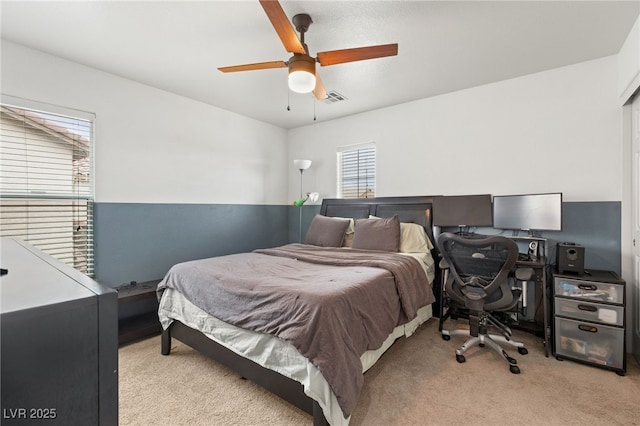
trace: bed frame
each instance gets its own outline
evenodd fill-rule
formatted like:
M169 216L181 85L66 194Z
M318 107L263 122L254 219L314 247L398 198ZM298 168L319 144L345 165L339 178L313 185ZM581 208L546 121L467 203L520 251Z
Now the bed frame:
M313 416L313 426L329 425L318 403L304 394L303 385L276 372L265 368L256 363L241 356L178 321L174 321L170 327L162 332L161 345L161 354L166 355L170 354L171 339L174 338L228 367L243 377L250 380ZM413 222L423 226L431 240L435 245L432 223L432 196L419 196L417 197L383 197L364 199L324 199L319 213L328 216L356 218L366 218L370 215L381 217L390 217L397 213L401 222ZM433 306L434 314L439 312L440 295L439 286L435 284L434 289L436 300ZM437 264L437 254L434 249L433 255L436 260L435 283L440 282L440 274Z

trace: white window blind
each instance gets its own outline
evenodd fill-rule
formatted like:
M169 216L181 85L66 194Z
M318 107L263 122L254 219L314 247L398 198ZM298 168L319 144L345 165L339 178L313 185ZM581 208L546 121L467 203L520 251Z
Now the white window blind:
M88 275L93 277L93 211L92 154L93 120L73 117L14 106L10 104L0 103L0 236L18 238L26 241L45 252Z
M337 154L337 190L338 198L368 198L375 197L376 163L376 148L374 143L370 143L359 145L339 148Z

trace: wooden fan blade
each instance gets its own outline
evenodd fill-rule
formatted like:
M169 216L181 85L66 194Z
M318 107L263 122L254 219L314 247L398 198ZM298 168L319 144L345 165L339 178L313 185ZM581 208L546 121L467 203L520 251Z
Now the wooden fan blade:
M306 52L304 47L278 1L274 0L259 0L268 17L277 33L285 48L288 52L295 53L305 54Z
M317 72L316 71L315 77L316 75L316 85L313 91L314 96L319 100L323 100L327 98L328 97L323 83L319 76Z
M398 43L393 44L381 45L357 48L338 50L323 52L318 52L317 61L323 66L338 64L357 61L397 55L398 51Z
M234 72L243 71L256 70L276 68L280 68L287 67L287 64L283 61L269 61L271 62L266 62L250 64L223 67L217 68L222 72Z

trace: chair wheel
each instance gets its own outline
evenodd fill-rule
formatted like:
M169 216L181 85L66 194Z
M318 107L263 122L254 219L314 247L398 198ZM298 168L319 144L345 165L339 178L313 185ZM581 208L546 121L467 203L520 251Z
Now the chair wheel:
M485 347L485 344L483 343L479 343L478 346L481 347Z
M442 339L446 341L449 341L451 337L452 336L448 335L442 334Z
M456 355L456 359L458 363L464 363L466 360L464 356L462 355Z
M510 365L510 372L514 374L520 374L520 370L518 366L514 365Z
M527 348L522 347L518 347L518 352L523 355L529 354L528 353L528 352Z

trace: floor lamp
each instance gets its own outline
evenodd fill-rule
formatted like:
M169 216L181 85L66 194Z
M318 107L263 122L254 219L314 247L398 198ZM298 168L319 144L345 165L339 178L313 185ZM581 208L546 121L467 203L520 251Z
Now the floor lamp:
M303 191L303 177L304 171L310 167L313 161L309 160L303 160L297 159L293 161L294 165L300 172L300 197L299 201L304 200ZM298 206L299 208L299 242L302 242L302 203ZM304 201L301 202L304 203Z

